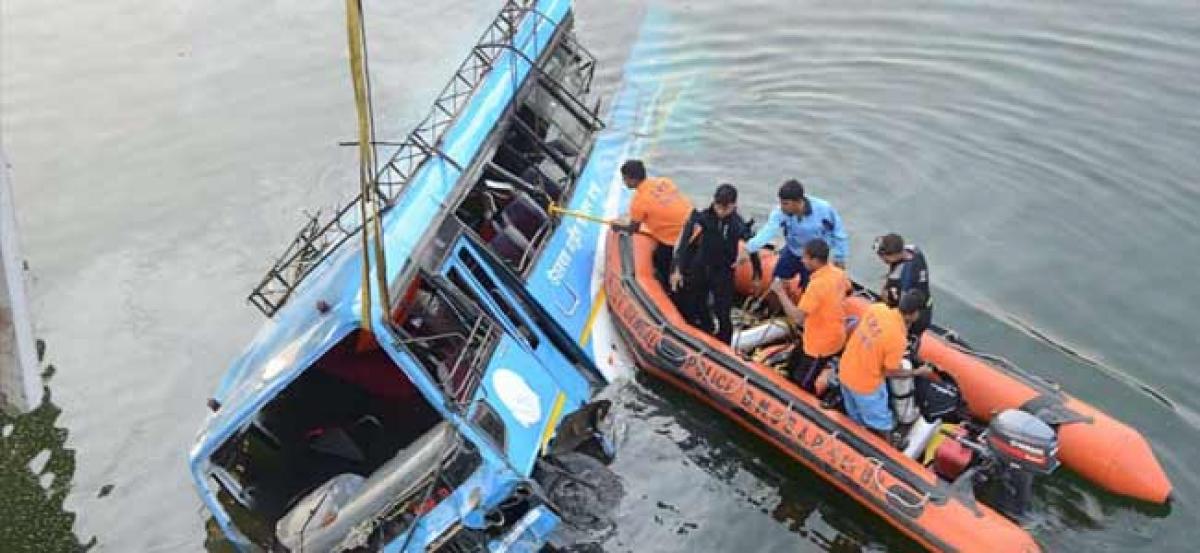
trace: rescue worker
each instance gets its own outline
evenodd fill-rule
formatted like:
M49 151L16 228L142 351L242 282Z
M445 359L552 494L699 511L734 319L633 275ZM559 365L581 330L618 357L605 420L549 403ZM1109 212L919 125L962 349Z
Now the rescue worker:
M794 348L788 363L789 377L810 393L815 393L815 382L831 358L842 350L846 340L845 314L844 301L851 288L850 281L842 269L829 263L830 248L823 239L815 238L804 244L801 261L811 274L809 285L805 287L798 304L793 305L782 282L778 279L772 282L771 289L777 296L787 316L799 326L803 326L802 343Z
M885 376L919 376L931 372L930 366L922 366L909 372L902 369L906 343L907 327L916 321L926 299L920 290L912 290L902 295L897 309L884 303L874 303L867 308L848 340L837 371L846 413L851 418L895 445L899 445L900 440L890 435L895 423L890 407Z
M888 272L881 290L881 295L884 302L891 307L897 307L904 292L915 290L921 291L926 299L926 304L922 306L915 322L908 327L908 356L915 366L918 362L916 355L919 345L920 336L931 325L933 299L930 292L929 273L925 257L922 251L914 245L906 245L903 237L894 232L877 238L873 248L883 263L888 266Z
M722 184L717 187L711 205L703 211L693 211L683 228L673 256L669 283L671 290L680 295L681 310L689 323L727 344L731 341L733 330L731 315L734 296L734 269L738 254L740 241L749 237L749 227L737 211L737 189L731 184ZM758 254L750 255L754 282L761 282L761 265ZM717 324L714 330L714 315Z
M666 287L673 251L683 227L693 210L691 201L682 194L670 179L663 177L647 178L643 162L639 160L626 160L620 169L624 184L635 191L631 200L628 217L613 225L631 232L643 231L655 239L658 244L653 256L656 277Z
M848 238L840 217L836 210L826 201L813 196L807 196L802 183L793 179L782 184L778 190L779 206L771 210L767 221L747 243L746 254L754 253L766 245L782 231L787 242L781 251L773 272L774 279L788 280L799 274L801 287L808 285L809 273L801 261L804 244L813 239L822 239L829 245L833 264L844 269L848 253ZM745 261L745 254L739 258L739 263Z

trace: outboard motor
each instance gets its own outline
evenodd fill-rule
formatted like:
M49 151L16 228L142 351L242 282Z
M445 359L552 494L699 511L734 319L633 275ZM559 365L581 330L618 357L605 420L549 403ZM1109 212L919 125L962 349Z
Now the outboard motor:
M1058 441L1056 433L1050 426L1032 414L1019 410L1009 409L1000 413L992 419L985 434L985 442L992 461L988 475L990 504L1012 518L1020 520L1025 515L1032 498L1032 486L1035 475L1049 475L1060 465L1057 457Z

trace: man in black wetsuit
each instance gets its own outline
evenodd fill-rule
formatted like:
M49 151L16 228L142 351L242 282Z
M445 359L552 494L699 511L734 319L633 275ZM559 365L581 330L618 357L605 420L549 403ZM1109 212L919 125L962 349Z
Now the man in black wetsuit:
M929 282L929 272L924 253L916 246L906 244L902 236L892 233L876 238L874 249L881 260L889 267L888 272L880 292L883 300L889 307L897 307L903 294L911 290L919 290L923 292L926 301L917 318L908 328L908 355L915 365L920 336L931 324L933 302Z
M694 326L729 344L733 332L731 314L734 292L734 269L738 256L739 242L750 236L750 228L736 211L737 190L732 184L722 184L716 188L712 204L703 211L693 210L682 231L673 256L669 282L672 290L681 291L679 303L685 319ZM761 284L761 263L756 253L750 255L755 285ZM715 332L713 324L714 315L717 321ZM710 294L712 303L711 312L709 308Z

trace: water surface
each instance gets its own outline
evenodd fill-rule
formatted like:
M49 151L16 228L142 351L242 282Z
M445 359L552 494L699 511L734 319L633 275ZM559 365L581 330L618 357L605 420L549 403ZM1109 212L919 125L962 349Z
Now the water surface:
M762 218L780 181L795 177L840 209L852 236L851 273L873 283L883 272L868 250L872 236L897 230L928 251L938 303L937 317L979 346L1062 383L1069 391L1145 432L1177 488L1172 509L1155 509L1116 498L1062 471L1040 488L1034 535L1051 550L1192 550L1200 482L1190 469L1200 458L1200 377L1195 369L1200 289L1192 283L1200 250L1200 189L1193 183L1200 172L1200 14L1190 2L918 2L579 2L579 34L602 59L601 88L611 93L620 86L627 55L640 34L650 55L629 62L672 90L669 119L648 159L652 172L670 175L700 202L720 180L740 185L743 211ZM38 323L58 372L51 384L75 467L65 506L79 540L109 551L199 550L205 542L204 518L185 471L184 455L204 414L204 399L262 320L243 297L301 222L301 210L331 205L353 187L354 151L335 146L355 133L339 3L114 1L57 7L28 0L7 0L0 8L0 127L14 177ZM632 431L619 465L629 484L611 551L910 550L914 545L825 483L670 388L640 377L620 394ZM398 137L421 115L499 3L481 0L451 3L367 3L381 137Z

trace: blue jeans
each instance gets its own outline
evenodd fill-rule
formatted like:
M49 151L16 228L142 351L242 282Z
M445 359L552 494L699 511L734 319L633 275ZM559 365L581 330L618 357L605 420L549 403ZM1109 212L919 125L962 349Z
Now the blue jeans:
M782 280L789 280L798 274L800 277L800 288L806 288L809 281L809 272L802 262L800 257L793 254L789 248L785 246L782 249L774 267L773 276Z
M842 384L843 402L848 416L860 424L873 430L886 432L892 430L895 424L890 407L886 383L884 381L876 391L866 394L857 394Z

